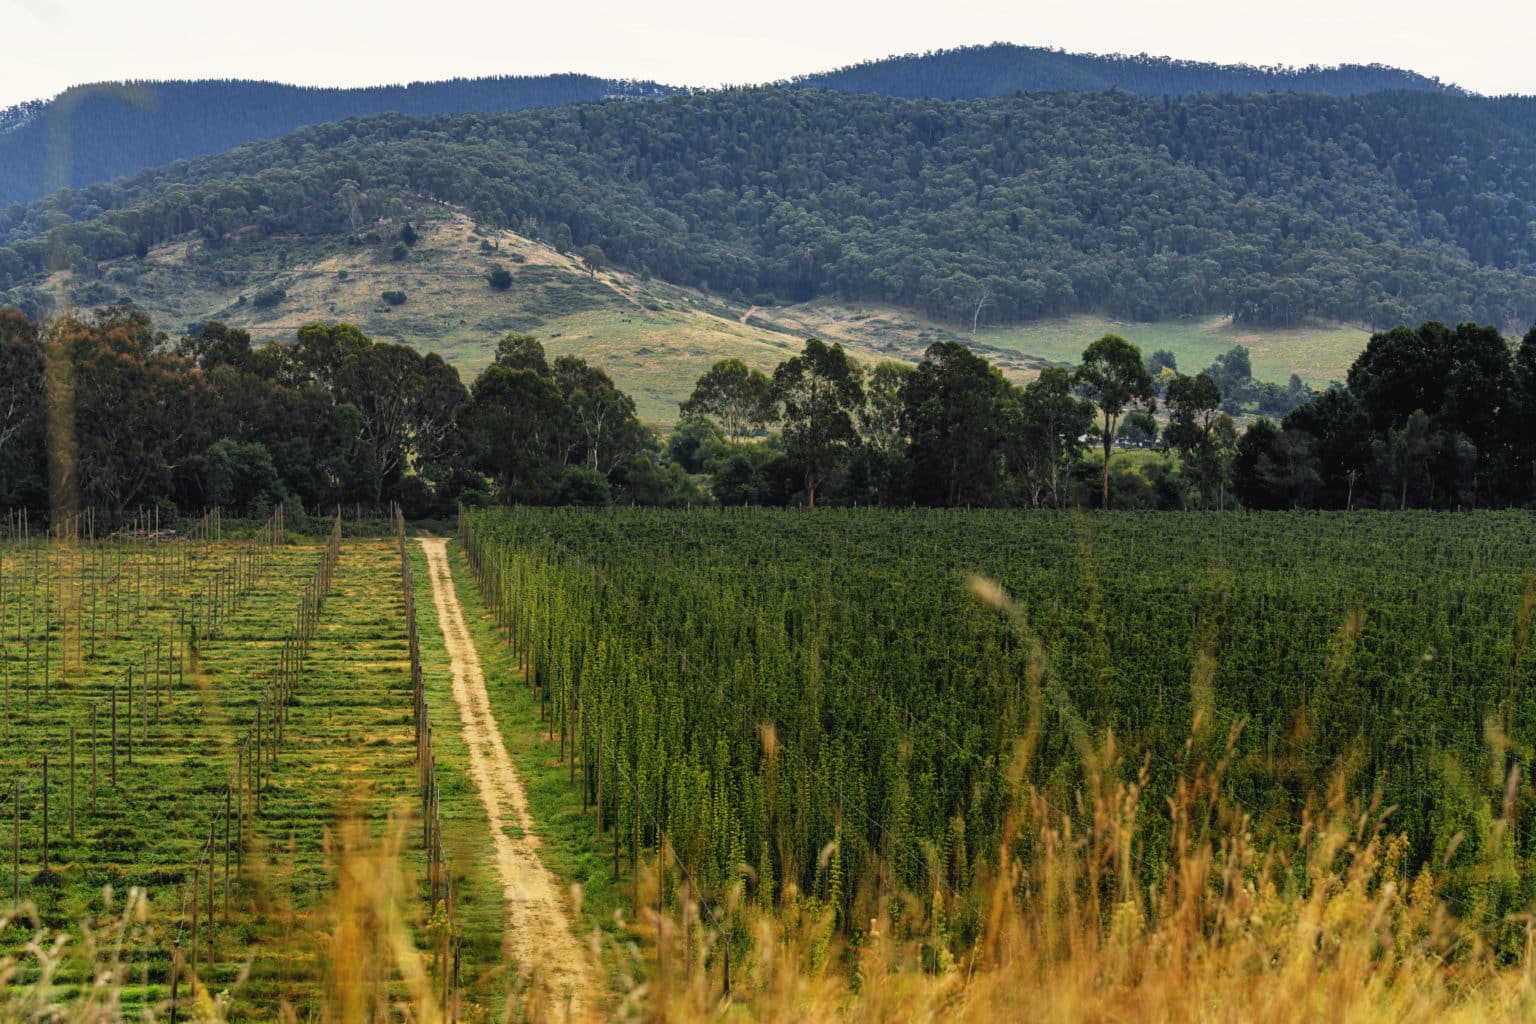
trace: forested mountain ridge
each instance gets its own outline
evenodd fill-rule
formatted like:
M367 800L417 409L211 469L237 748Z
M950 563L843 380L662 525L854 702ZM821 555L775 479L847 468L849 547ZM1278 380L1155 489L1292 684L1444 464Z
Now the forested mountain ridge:
M414 116L502 111L594 101L613 96L654 98L679 91L676 87L645 81L623 81L576 74L513 76L355 88L318 88L239 80L98 83L75 87L48 101L35 100L0 110L0 205L28 201L61 187L77 188L134 174L146 168L220 152L248 142L276 137L304 126L381 113L402 113ZM1044 48L994 44L883 59L797 78L784 84L914 98L977 99L1028 91L1124 91L1143 96L1290 91L1344 96L1387 90L1454 90L1434 79L1381 65L1299 69L1217 65L1145 56L1074 54Z
M1142 96L1184 96L1206 93L1245 94L1275 92L1295 92L1345 96L1400 90L1461 93L1460 88L1414 72L1378 64L1295 68L1220 64L1141 55L1073 53L1055 49L998 43L882 58L792 79L788 84L910 98L971 99L1008 95L1018 92L1119 90Z
M259 139L274 138L304 126L381 113L401 113L416 116L477 112L493 112L594 101L612 97L657 97L675 90L659 84L569 75L511 76L347 89L308 87L256 81L191 81L104 83L76 87L45 103L36 101L0 111L0 205L28 201L60 187L80 188L176 161L217 153Z
M103 265L172 239L199 236L214 249L279 235L383 236L422 203L451 203L490 228L507 227L568 252L598 245L610 265L748 302L834 297L902 305L962 326L1092 311L1135 321L1228 313L1238 323L1291 325L1312 317L1389 326L1404 322L1476 320L1522 331L1536 318L1536 101L1400 92L1342 99L1292 94L1141 99L1125 93L1030 94L980 101L911 100L767 87L499 114L409 118L392 114L303 129L285 137L0 212L0 299L39 313L47 299L31 289L47 273L69 269L73 288L89 288L105 273ZM131 265L110 271L128 277L116 299L133 299Z

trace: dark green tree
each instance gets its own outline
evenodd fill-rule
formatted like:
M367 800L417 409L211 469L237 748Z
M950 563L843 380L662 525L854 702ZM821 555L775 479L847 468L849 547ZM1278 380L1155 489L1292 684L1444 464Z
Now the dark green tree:
M1084 353L1075 378L1079 390L1099 408L1102 418L1101 440L1103 452L1102 507L1108 508L1111 455L1118 421L1123 414L1136 407L1155 408L1151 379L1137 347L1116 334L1106 334L1088 346Z
M777 417L772 382L760 371L749 367L740 359L733 358L718 361L698 380L690 397L679 406L682 418L699 417L708 418L717 424L728 440L737 441L768 425Z
M502 337L497 343L494 359L495 364L510 369L528 370L546 378L552 374L543 345L536 337L526 334L511 333Z
M472 459L475 464L495 480L501 499L508 503L539 503L551 499L562 469L556 449L566 412L560 393L552 378L529 369L515 369L495 363L480 374L470 388L470 400L461 414L461 422Z
M574 356L562 356L555 361L553 368L554 379L561 393L572 432L579 445L579 461L588 469L608 479L617 467L645 446L649 437L637 418L633 399L618 389L607 373Z
M787 456L800 472L809 506L814 508L818 488L859 442L852 417L864 403L860 369L837 343L829 346L814 337L807 341L801 354L778 365L773 376L774 393L783 410L783 435Z
M46 446L45 366L41 327L16 310L0 308L0 507L44 507L47 487Z
M990 505L997 501L1002 480L1005 407L1010 388L998 370L957 342L939 342L932 345L906 383L903 423L909 442L913 495L920 503L938 505Z
M1062 367L1044 367L1037 379L1017 391L1014 401L1014 423L1009 432L1010 460L1016 470L1022 473L1031 504L1040 505L1048 494L1051 507L1064 508L1067 489L1065 485L1071 468L1080 458L1084 447L1082 439L1093 427L1095 406L1075 394L1072 372Z
M1184 465L1180 475L1182 507L1189 508L1189 480L1198 479L1202 502L1207 498L1213 473L1211 443L1211 433L1221 406L1221 394L1214 380L1204 371L1192 377L1177 375L1167 381L1164 402L1170 419L1164 433L1165 443L1178 453Z
M594 276L606 266L606 256L601 246L594 244L588 244L582 248L580 255L582 267L588 272L589 276Z

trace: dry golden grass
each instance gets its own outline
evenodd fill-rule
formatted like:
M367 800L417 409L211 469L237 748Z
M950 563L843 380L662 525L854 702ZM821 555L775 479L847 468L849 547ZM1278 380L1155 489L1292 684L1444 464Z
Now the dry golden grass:
M1536 989L1529 947L1515 964L1501 963L1483 937L1482 921L1457 921L1441 898L1431 873L1405 874L1403 841L1385 831L1383 808L1346 799L1342 777L1308 808L1294 849L1261 847L1245 814L1222 795L1223 764L1193 769L1165 809L1142 806L1142 781L1093 770L1084 780L1082 812L1068 817L1021 782L1002 848L1004 870L957 900L976 900L985 924L980 940L960 958L935 961L924 947L934 917L959 913L952 900L895 899L899 913L878 918L856 949L834 935L830 912L792 892L771 912L733 896L730 907L751 945L733 966L731 996L724 995L718 931L700 922L685 887L661 918L649 908L633 924L634 941L618 950L628 967L610 1014L626 1019L705 1020L738 1013L763 1021L1138 1021L1142 1022L1489 1021L1533 1019ZM343 828L327 949L326 1022L444 1021L431 954L420 952L407 910L398 838L370 842L366 827ZM84 952L40 931L22 954L0 964L6 986L0 1021L47 1020L93 1022L123 1019L123 989L133 981L133 944L144 937L142 900L134 893L122 914L87 936ZM1165 862L1143 864L1138 836L1152 814L1163 814L1175 840ZM66 995L53 981L71 956L94 963L94 982ZM565 1021L565 1007L513 1001L507 1019ZM217 1004L180 1007L182 1020L222 1020ZM1032 743L1030 732L1019 744L1013 776L1021 780ZM642 902L654 907L655 873L642 888ZM1119 756L1108 739L1097 756L1107 766ZM868 879L854 904L873 906ZM144 1019L165 1019L168 1006L144 1010ZM1028 862L1013 852L1026 845L1034 851Z

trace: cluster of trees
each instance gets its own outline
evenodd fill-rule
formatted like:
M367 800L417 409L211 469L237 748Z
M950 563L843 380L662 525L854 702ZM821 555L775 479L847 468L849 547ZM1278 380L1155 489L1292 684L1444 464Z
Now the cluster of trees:
M687 503L699 497L684 473L661 458L653 435L636 420L633 404L604 373L571 356L548 363L536 340L514 335L501 341L495 363L466 388L454 366L406 346L374 342L351 325L315 323L300 328L294 341L252 348L248 334L213 322L174 343L131 308L108 308L88 317L36 322L13 310L0 310L0 507L49 508L49 453L64 457L84 505L117 511L159 505L191 509L215 505L254 515L285 501L307 508L398 502L414 517L452 514L458 501ZM65 404L67 415L49 420L49 400Z
M801 353L779 365L771 377L734 359L717 362L680 407L681 423L669 442L672 457L687 468L711 474L714 497L724 504L818 503L950 506L1102 507L1159 505L1182 508L1226 505L1239 433L1214 376L1247 353L1237 349L1195 376L1179 375L1168 352L1145 358L1135 346L1113 333L1089 344L1076 371L1050 366L1026 386L1014 385L983 358L957 342L936 342L916 367L890 361L863 369L837 347L812 338ZM1165 460L1151 475L1115 464L1116 447L1148 447L1159 443L1178 458L1177 467ZM1097 466L1086 455L1095 448L1101 455ZM1161 395L1165 417L1155 419Z
M1018 386L965 346L948 341L932 345L917 368L886 362L865 371L840 350L814 340L770 377L731 359L718 364L698 382L669 445L678 463L713 475L713 496L724 504L826 503L1057 507L1204 508L1519 507L1536 501L1536 327L1515 345L1490 326L1429 324L1376 334L1350 369L1347 382L1316 393L1294 378L1287 388L1252 381L1245 349L1236 348L1196 375L1179 374L1171 353L1143 354L1120 336L1106 335L1089 345L1075 371L1049 367L1028 385ZM1155 447L1164 457L1117 461L1117 449ZM756 444L740 439L778 429Z
M1454 327L1433 322L1374 335L1349 372L1346 385L1332 389L1291 411L1279 422L1261 418L1240 438L1234 464L1234 490L1245 506L1256 508L1325 508L1390 507L1461 508L1528 505L1536 495L1536 327L1514 344L1493 327L1467 323Z
M284 501L306 508L399 502L414 518L450 514L458 503L687 505L712 499L725 505L856 504L1025 507L1304 508L1524 506L1536 498L1536 327L1515 345L1490 326L1427 324L1375 334L1341 385L1311 393L1278 421L1261 415L1240 431L1224 386L1265 393L1246 374L1246 353L1237 348L1194 375L1181 375L1168 352L1147 355L1112 333L1089 344L1076 370L1052 366L1021 387L961 343L936 342L919 364L860 365L839 346L812 339L770 374L724 359L701 377L665 441L638 421L634 403L605 372L572 355L551 360L533 336L510 334L499 341L492 363L467 387L441 356L372 340L348 323L312 323L292 341L253 347L247 333L213 322L174 342L130 307L110 307L89 316L36 322L15 310L0 310L0 507L48 508L50 472L76 480L82 503L113 511L156 505L256 513ZM1119 448L1156 446L1160 455L1117 458Z
M734 359L721 361L700 379L692 395L681 407L682 421L670 440L671 454L684 467L711 474L714 497L724 504L857 503L963 506L1020 504L1062 507L1071 500L1070 477L1094 426L1096 407L1077 393L1091 391L1114 421L1126 404L1112 389L1087 383L1095 372L1090 365L1076 375L1063 368L1046 368L1038 380L1019 388L985 360L957 342L935 343L917 367L889 361L865 370L837 346L810 339L800 354L778 365L771 377ZM1151 379L1135 347L1112 335L1098 344L1119 344L1128 355L1139 396L1151 403ZM761 443L741 439L772 429L778 430Z
M1031 94L976 101L904 100L793 87L675 95L661 100L419 119L389 115L300 129L287 137L0 211L0 290L36 313L48 300L32 286L51 270L71 268L76 287L89 288L100 261L131 257L158 242L200 234L211 243L272 235L352 233L383 216L406 220L427 200L455 203L488 227L509 227L575 251L598 245L609 264L759 304L827 296L895 303L965 326L1090 311L1141 321L1224 313L1244 323L1290 325L1317 316L1384 327L1433 319L1523 326L1535 320L1536 133L1530 131L1534 101L1406 91L1347 98L1292 94L1143 99L1120 92Z

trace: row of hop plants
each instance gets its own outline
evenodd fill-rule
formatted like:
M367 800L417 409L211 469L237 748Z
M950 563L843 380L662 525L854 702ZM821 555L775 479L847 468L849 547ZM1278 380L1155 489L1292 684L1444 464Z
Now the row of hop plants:
M1186 517L1020 516L931 512L596 514L529 509L465 515L461 535L487 601L521 660L550 737L637 907L642 873L668 849L680 868L662 894L671 907L684 889L739 939L726 895L749 864L751 902L776 907L789 891L826 908L844 940L861 942L880 915L861 903L855 879L874 878L874 903L914 893L927 916L901 921L908 937L926 935L932 963L968 955L987 923L980 904L963 896L1000 868L1009 797L1007 769L1027 715L1025 680L1038 658L1046 727L1028 764L1028 782L1081 831L1088 827L1073 781L1095 762L1095 737L1112 736L1137 755L1113 769L1126 782L1142 776L1153 804L1172 799L1231 734L1224 785L1262 835L1293 842L1305 832L1304 802L1347 763L1350 798L1381 797L1406 845L1405 871L1434 865L1450 899L1484 923L1488 938L1510 953L1524 940L1507 915L1524 910L1531 885L1527 832L1488 811L1487 767L1496 755L1524 768L1531 665L1525 657L1532 586L1517 569L1531 542L1519 517ZM964 573L1002 565L1022 619L996 615L964 590ZM1153 815L1140 821L1139 882L1149 886L1177 836L1170 821ZM1352 581L1350 566L1397 553L1401 572ZM1509 821L1520 821L1528 790L1517 787ZM1430 643L1443 643L1441 662L1422 658Z

